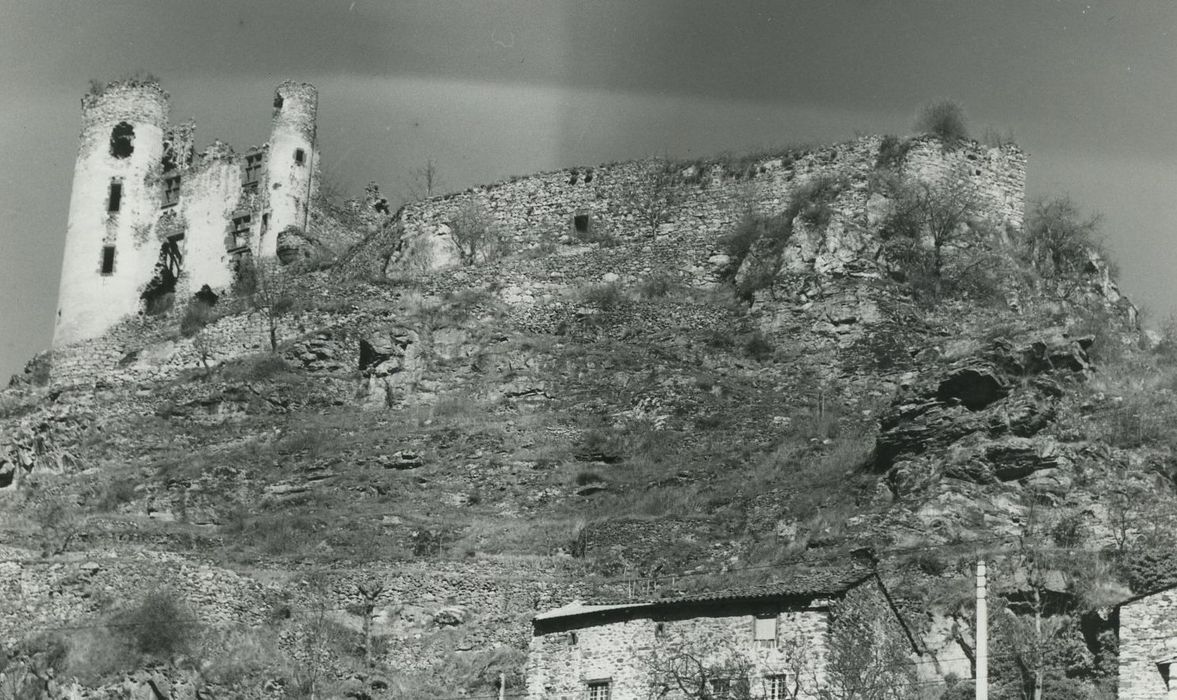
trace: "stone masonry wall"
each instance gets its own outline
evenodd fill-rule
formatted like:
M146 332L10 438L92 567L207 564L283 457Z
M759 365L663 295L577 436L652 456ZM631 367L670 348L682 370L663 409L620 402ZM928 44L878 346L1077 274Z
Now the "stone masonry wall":
M1157 665L1158 661L1177 658L1177 590L1171 589L1122 605L1119 614L1119 636L1118 697L1122 700L1162 700L1173 697L1173 692L1168 689ZM1177 691L1177 673L1170 677L1169 686Z
M735 609L717 603L712 611L700 611L697 616L680 619L649 611L634 614L630 619L594 624L588 620L568 630L535 635L531 641L527 672L528 700L569 700L583 697L589 681L611 679L613 700L644 700L666 673L679 648L704 657L706 664L720 664L735 655L752 662L752 688L758 697L764 697L765 677L774 674L799 674L802 687L797 700L816 699L828 655L828 609L817 603L812 607L776 611L778 646L770 650L755 647L753 633L755 606L745 605Z
M538 174L407 205L398 212L396 224L372 236L343 262L344 273L412 272L454 266L459 254L450 234L455 221L472 211L497 231L507 252L517 252L552 243L690 234L715 239L732 228L750 209L770 214L783 210L799 186L825 174L847 179L850 190L838 199L833 228L860 236L867 223L871 175L877 171L882 137L871 136L798 154L787 154L755 160L733 173L720 163L677 164L674 180L681 203L671 207L664 222L653 228L642 218L642 210L665 181L656 174L665 165L657 161L638 161ZM1016 229L1022 224L1026 156L1014 146L991 148L972 142L945 148L933 137L920 137L910 141L902 167L905 174L933 180L952 175L966 178L975 188L995 226ZM810 257L825 244L822 237L814 232L800 237L793 245L811 250L796 257ZM819 261L818 269L839 269L847 260ZM587 231L577 231L576 216L587 216ZM862 243L847 246L849 260Z

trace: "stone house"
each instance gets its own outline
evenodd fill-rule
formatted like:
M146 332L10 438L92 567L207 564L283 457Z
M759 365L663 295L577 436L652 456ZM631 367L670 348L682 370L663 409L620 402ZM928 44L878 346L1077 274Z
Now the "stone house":
M830 658L837 657L831 624L842 610L857 616L865 604L877 613L870 624L857 626L852 638L860 650L879 642L898 654L893 666L914 669L906 663L912 650L906 626L890 604L881 580L873 573L859 569L855 571L808 573L770 584L637 603L589 604L577 601L534 617L527 667L528 700L644 700L656 698L718 698L812 699L831 687ZM876 668L884 656L871 652L864 655Z
M1124 700L1156 700L1177 698L1177 584L1130 598L1117 606L1119 645L1118 672L1118 697Z

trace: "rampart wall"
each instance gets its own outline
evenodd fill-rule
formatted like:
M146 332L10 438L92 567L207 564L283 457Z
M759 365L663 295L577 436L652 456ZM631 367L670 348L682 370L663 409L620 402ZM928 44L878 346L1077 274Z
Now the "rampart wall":
M865 239L870 212L867 204L875 190L871 176L881 173L880 152L884 137L873 136L807 151L740 161L736 166L716 162L675 163L669 178L663 177L665 162L639 161L563 170L519 178L403 206L392 226L370 237L342 263L344 274L402 273L451 267L460 263L460 253L453 239L453 228L474 211L497 232L505 251L518 252L557 242L624 240L681 235L717 240L751 210L770 215L782 211L801 185L823 176L842 178L849 186L840 196L832 224L838 234ZM1022 225L1026 158L1015 146L991 147L969 142L945 148L936 138L922 136L907 143L898 168L902 174L936 182L951 177L968 181L992 223L1001 229L1017 230ZM800 258L814 260L829 237L812 231L795 239ZM857 254L854 243L843 247L842 257L819 260L816 269L837 269ZM674 201L659 222L650 224L650 205L669 194Z

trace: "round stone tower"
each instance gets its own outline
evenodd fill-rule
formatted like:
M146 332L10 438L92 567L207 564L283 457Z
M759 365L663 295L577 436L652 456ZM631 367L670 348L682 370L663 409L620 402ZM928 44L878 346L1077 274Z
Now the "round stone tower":
M316 118L318 97L316 88L311 84L286 81L278 86L275 93L271 135L268 144L266 168L266 207L255 253L260 258L276 257L278 232L291 225L305 229L308 221L309 203L317 187Z
M55 347L99 336L121 319L140 310L142 289L153 276L160 245L150 234L161 196L157 173L163 152L163 141L169 115L168 94L155 82L119 81L82 98L82 128L72 187L53 343Z

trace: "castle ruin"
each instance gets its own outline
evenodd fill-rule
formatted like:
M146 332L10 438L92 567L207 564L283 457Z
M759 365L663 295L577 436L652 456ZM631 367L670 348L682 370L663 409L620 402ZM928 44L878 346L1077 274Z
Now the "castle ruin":
M278 256L278 234L290 227L306 229L311 199L318 186L316 139L317 90L310 84L287 81L278 86L274 95L271 134L266 145L238 154L218 140L198 155L194 149L194 123L169 124L169 96L156 82L130 80L111 83L82 98L82 130L74 174L53 344L55 348L98 337L128 316L166 311L174 298L201 292L207 296L221 294L232 284L235 269L247 255L262 261Z

